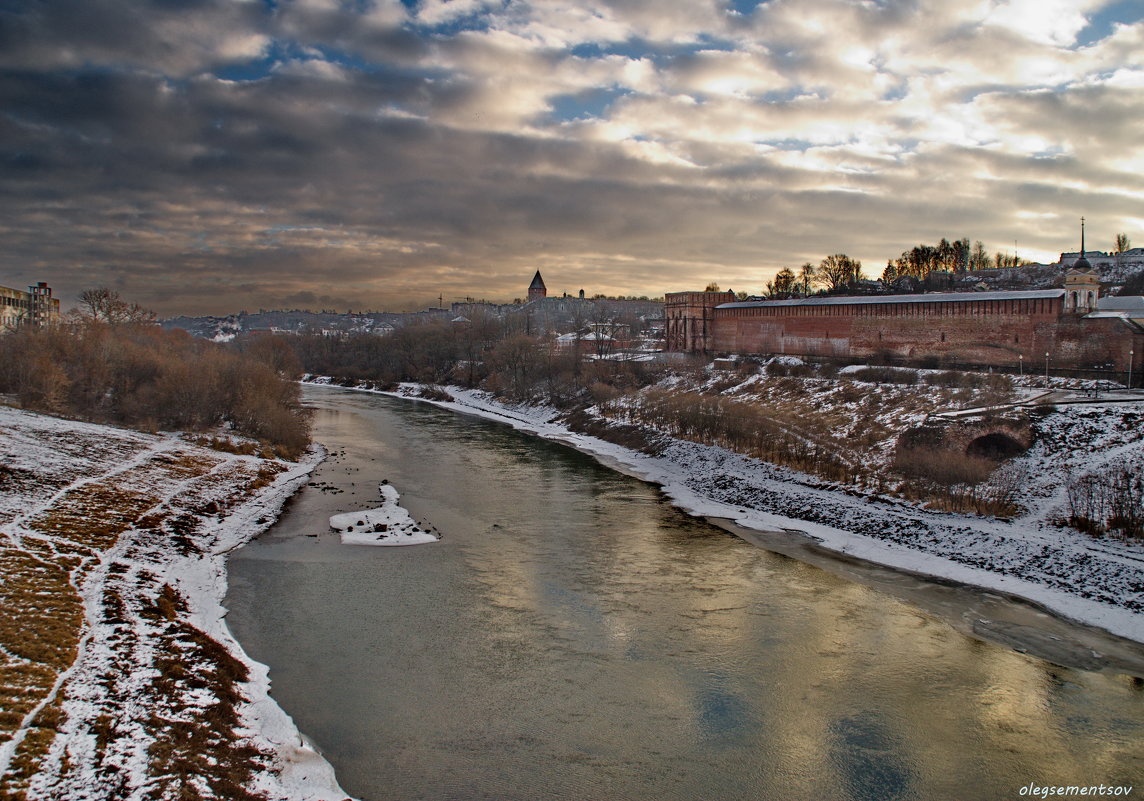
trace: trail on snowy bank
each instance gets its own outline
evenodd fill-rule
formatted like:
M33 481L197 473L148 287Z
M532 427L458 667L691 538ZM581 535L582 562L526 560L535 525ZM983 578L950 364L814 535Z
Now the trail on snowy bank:
M849 493L845 489L825 487L821 480L716 447L671 439L655 457L568 429L556 408L504 404L484 392L448 387L452 400L422 396L418 385L403 385L397 395L505 422L521 430L567 444L595 456L608 465L661 486L676 505L697 516L729 519L745 528L809 536L831 550L885 566L1007 593L1036 603L1065 618L1104 629L1116 635L1144 644L1144 549L1138 544L1092 537L1046 524L1060 499L1060 486L1067 473L1084 471L1104 463L1114 447L1118 458L1138 461L1144 454L1144 442L1117 429L1118 414L1103 414L1100 406L1073 407L1061 411L1055 436L1047 437L1023 458L1029 479L1019 502L1031 511L1022 518L1006 521L924 510L903 501ZM1064 448L1079 441L1086 436L1090 446L1070 459Z
M266 668L246 657L224 623L225 555L269 526L321 457L316 451L298 464L228 452L226 442L148 434L71 421L0 407L0 728L0 795L33 799L306 799L336 801L345 798L328 764L301 737L291 721L270 697Z

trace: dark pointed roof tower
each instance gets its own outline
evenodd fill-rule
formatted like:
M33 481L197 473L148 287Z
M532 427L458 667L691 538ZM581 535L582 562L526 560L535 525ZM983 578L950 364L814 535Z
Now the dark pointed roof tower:
M542 278L539 270L537 270L528 290L528 299L530 302L546 298L546 287Z
M1081 222L1081 243L1080 256L1073 265L1071 269L1088 271L1092 269L1091 265L1085 256L1085 251L1084 226L1085 220L1082 215Z

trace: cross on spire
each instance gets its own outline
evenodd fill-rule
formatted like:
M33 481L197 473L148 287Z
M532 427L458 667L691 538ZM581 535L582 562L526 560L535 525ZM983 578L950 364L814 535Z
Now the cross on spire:
M1085 231L1085 219L1082 215L1081 220L1081 256L1084 257L1085 253L1085 241L1084 237Z

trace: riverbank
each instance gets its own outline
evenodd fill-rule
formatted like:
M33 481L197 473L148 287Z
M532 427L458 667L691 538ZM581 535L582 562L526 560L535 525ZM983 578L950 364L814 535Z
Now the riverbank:
M1067 467L1052 448L1035 449L1023 458L1029 479L1022 491L1027 514L1009 521L929 511L898 500L825 488L811 477L714 447L678 440L665 440L654 456L570 430L555 408L506 405L479 391L448 387L449 399L420 397L420 388L409 384L393 394L508 423L519 430L568 444L623 472L659 485L675 505L696 516L727 519L746 529L785 533L793 538L809 538L822 547L850 557L922 575L998 591L1034 602L1058 615L1144 644L1144 549L1128 542L1095 538L1048 524L1056 506L1063 502L1062 479ZM1100 406L1090 405L1062 417L1062 438L1085 430L1095 439L1106 427L1092 421ZM1129 463L1140 456L1141 445L1104 447L1094 440L1096 455L1091 460L1116 458Z
M243 443L174 434L155 435L65 420L0 406L0 666L6 685L0 703L0 795L16 798L136 798L339 801L345 798L328 763L308 744L269 693L268 668L248 658L224 622L227 554L268 528L321 459L319 450L294 463L247 454Z

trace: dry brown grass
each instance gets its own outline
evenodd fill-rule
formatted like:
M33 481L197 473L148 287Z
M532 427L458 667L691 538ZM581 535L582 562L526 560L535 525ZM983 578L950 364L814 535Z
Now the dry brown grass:
M12 548L0 549L0 648L0 742L10 740L31 712L48 694L60 673L70 665L75 657L83 622L83 608L70 582L71 571L66 567L41 560ZM17 753L42 754L45 742L49 742L55 733L49 707L41 711ZM14 759L11 770L22 777L30 768Z
M126 489L121 485L135 482L126 478L111 484L93 483L82 486L70 492L43 514L31 521L28 527L44 534L88 547L96 551L103 551L112 546L121 534L133 525L143 514L158 503L159 499L151 495Z
M268 757L240 738L237 705L244 700L238 685L248 679L248 668L214 640L179 617L187 610L184 599L169 585L164 585L150 606L142 610L144 616L164 624L162 635L157 638L154 666L158 674L150 686L148 704L153 711L146 723L153 742L148 750L155 797L192 800L224 798L239 801L258 801L264 797L249 791L252 774L263 768ZM188 704L186 693L204 689L211 691L208 703Z
M9 769L0 788L0 793L10 787L19 791L23 789L23 785L35 775L40 762L47 753L58 732L64 716L61 699L57 698L54 702L41 709L30 724L29 729L11 761Z

